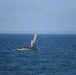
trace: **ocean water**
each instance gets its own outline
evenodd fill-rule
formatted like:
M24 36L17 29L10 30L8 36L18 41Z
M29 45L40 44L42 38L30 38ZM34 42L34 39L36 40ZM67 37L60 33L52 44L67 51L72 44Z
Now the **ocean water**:
M55 35L47 34L38 34L37 39L35 43L35 47L39 48L37 49L39 50L25 50L23 51L17 50L17 47L24 46L30 46L30 42L33 37L33 35L31 34L24 34L26 35L22 34L0 34L0 75L76 75L76 35L57 35L53 34Z

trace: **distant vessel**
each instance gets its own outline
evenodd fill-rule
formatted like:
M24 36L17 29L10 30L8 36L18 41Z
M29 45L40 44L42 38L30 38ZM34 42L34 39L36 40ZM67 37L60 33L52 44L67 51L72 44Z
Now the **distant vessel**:
M20 47L16 49L21 50L38 50L36 49L38 48L34 47L34 43L35 43L37 37L37 33L35 33L32 40L31 41L31 46L27 47Z

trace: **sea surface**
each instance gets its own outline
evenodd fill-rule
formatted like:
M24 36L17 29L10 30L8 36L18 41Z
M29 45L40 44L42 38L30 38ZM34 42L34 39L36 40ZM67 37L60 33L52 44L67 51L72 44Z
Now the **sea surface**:
M76 75L76 35L72 34L65 34L67 35L61 34L56 34L58 35L52 34L38 34L37 39L34 46L38 48L38 50L26 50L20 51L22 50L17 50L18 47L25 46L30 46L31 39L33 38L33 34L0 34L0 75Z

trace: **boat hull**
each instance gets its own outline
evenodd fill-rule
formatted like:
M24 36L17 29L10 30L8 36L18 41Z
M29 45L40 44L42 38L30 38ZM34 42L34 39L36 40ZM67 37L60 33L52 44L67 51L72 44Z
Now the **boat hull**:
M20 47L16 49L20 50L39 50L37 48L33 47Z

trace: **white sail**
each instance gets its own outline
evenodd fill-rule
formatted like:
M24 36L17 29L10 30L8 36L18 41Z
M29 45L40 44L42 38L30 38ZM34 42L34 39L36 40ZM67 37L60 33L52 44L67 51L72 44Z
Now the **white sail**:
M36 40L37 34L38 33L35 33L33 39L31 41L31 46L32 48Z

